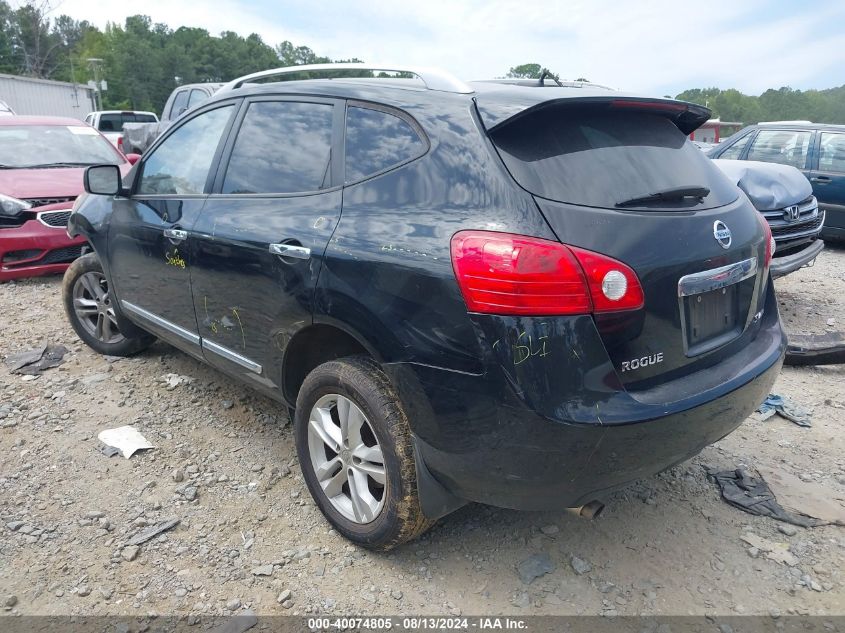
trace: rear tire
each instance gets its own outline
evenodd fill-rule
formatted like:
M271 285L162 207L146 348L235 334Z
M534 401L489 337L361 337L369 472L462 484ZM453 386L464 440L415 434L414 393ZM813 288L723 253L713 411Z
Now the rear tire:
M153 335L145 333L140 336L129 337L121 333L115 318L109 284L96 253L90 253L75 260L64 274L62 289L63 303L68 320L81 340L100 354L116 356L131 356L149 347L156 339Z
M366 356L354 356L327 362L314 369L306 378L299 391L294 421L297 452L306 484L319 509L336 530L352 542L374 550L386 551L416 538L435 524L422 513L417 489L416 472L410 427L402 406L387 377L376 362Z

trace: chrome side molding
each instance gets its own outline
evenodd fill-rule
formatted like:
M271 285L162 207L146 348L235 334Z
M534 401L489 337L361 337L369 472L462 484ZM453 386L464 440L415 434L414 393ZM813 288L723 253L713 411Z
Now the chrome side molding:
M199 336L174 323L125 300L121 300L120 304L123 310L139 319L143 320L162 328L199 347L201 340Z
M257 374L262 374L262 366L247 358L225 347L206 339L202 339L202 347L203 351L208 351L237 364Z

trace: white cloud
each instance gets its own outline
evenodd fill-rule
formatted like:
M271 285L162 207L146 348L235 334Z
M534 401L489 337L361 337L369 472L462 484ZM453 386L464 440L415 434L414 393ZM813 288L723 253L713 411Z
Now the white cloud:
M429 0L419 3L378 0L325 0L320 3L282 2L147 0L141 4L104 2L96 0L65 0L57 10L102 26L109 20L121 22L128 14L143 13L174 28L183 25L204 27L214 34L231 29L244 35L255 31L273 45L285 39L312 47L316 52L340 59L355 56L366 60L441 66L466 79L500 76L516 63L539 62L568 78L583 76L604 84L651 93L706 86L735 87L750 93L784 85L807 87L815 82L824 87L845 83L845 34L831 27L845 18L845 7L829 2L818 2L811 11L769 0L713 0L705 5L675 1L627 2L608 0L462 0Z

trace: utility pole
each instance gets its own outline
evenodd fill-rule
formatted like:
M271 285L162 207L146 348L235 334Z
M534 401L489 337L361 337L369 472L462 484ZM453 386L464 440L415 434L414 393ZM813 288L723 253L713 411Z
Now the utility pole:
M89 67L93 72L94 76L95 92L95 101L97 106L97 110L102 110L102 100L100 78L99 79L100 64L104 61L99 58L87 58L87 60Z

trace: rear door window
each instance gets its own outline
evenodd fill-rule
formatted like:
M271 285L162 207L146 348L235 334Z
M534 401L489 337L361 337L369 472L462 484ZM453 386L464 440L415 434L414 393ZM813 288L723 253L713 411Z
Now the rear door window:
M818 170L823 171L845 173L845 134L836 133L822 132L821 134L819 156L819 165Z
M189 90L181 90L175 97L171 107L170 116L171 120L177 118L187 106L189 95Z
M347 111L346 130L345 182L354 182L410 161L425 153L427 146L413 126L409 122L398 116L384 111L354 106L350 106Z
M683 207L710 208L730 203L737 198L736 190L703 153L666 117L649 113L606 111L588 107L565 106L544 108L501 125L494 130L491 137L512 175L521 186L539 196L552 200L594 207L613 208L624 201L674 189L707 188L711 192L699 203L685 203Z
M760 130L757 135L747 155L747 160L755 160L789 165L801 169L805 168L811 137L811 132L794 130Z
M235 194L289 193L316 191L331 186L331 157L333 122L333 106L329 104L286 101L258 101L250 104L242 123L233 147L222 186L222 193Z

